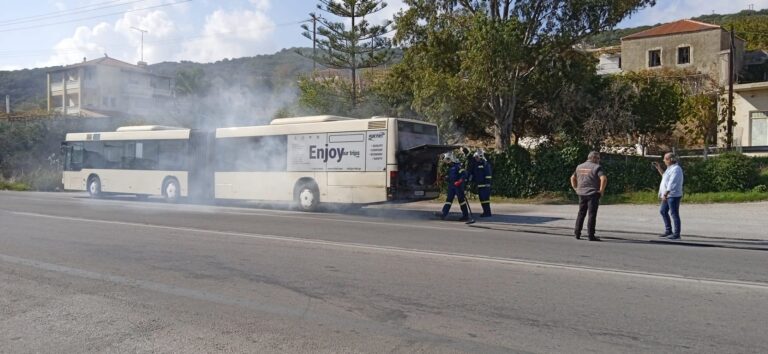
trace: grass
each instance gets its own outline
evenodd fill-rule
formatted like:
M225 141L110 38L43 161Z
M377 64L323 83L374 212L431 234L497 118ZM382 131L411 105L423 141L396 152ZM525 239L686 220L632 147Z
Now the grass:
M30 189L30 188L27 184L20 182L12 182L1 180L0 181L0 190L24 191L26 191Z

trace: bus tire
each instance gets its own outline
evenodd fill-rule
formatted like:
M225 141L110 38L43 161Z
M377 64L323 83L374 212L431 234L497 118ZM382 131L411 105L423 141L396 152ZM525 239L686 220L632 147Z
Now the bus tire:
M101 185L99 177L94 175L94 176L89 177L87 184L87 190L91 198L100 198L102 194L101 193Z
M302 211L312 211L316 210L319 203L320 196L318 188L315 183L306 182L302 182L298 187L296 191L296 204L298 209Z
M174 178L169 178L164 181L163 186L162 193L167 203L175 203L179 201L180 195L180 189L178 180Z

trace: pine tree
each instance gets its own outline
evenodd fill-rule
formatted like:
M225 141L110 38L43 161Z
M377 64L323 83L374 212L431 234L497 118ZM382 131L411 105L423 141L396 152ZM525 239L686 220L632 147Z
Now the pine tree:
M391 58L391 40L385 36L389 31L391 21L387 20L379 25L372 24L365 18L382 10L388 5L381 0L320 0L317 8L342 20L335 23L332 19L310 14L317 24L316 33L310 31L308 25L301 25L305 31L303 35L313 41L320 53L312 53L313 59L327 67L335 69L348 69L351 73L352 88L350 97L352 106L356 105L358 97L357 76L358 69L376 67L385 63Z

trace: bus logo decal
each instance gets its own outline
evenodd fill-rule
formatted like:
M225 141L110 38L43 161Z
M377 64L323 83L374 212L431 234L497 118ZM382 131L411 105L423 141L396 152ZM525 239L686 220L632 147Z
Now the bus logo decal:
M309 148L310 159L320 159L324 161L322 162L327 162L329 158L332 159L337 159L336 163L340 162L345 154L345 148L328 148L327 143L324 148L319 148L315 145L310 145Z

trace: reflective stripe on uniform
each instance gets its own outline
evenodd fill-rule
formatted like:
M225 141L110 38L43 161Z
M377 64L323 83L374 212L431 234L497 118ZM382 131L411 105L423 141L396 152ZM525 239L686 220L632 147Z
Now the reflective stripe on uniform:
M490 204L490 201L481 201L481 204Z
M461 169L460 168L459 173L461 173L465 172L465 169Z
M492 176L486 176L487 179L492 179Z
M476 166L479 168L484 168L484 166L480 165L481 166Z
M462 202L459 204L462 206L466 205L466 201Z
M445 202L445 205L452 205L452 202Z
M490 187L490 184L486 184L482 185L478 185L477 187L479 188Z

